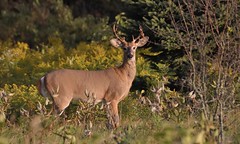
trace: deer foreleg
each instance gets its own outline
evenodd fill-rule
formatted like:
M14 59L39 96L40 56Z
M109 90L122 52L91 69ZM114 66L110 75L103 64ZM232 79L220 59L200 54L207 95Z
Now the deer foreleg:
M59 97L61 96L57 97L54 97L53 100L53 104L54 114L60 116L69 105L71 101L71 99L65 99L61 98L66 96Z
M110 115L113 122L112 126L114 127L112 128L115 128L119 126L119 122L118 107L118 102L116 101L111 101L110 106Z

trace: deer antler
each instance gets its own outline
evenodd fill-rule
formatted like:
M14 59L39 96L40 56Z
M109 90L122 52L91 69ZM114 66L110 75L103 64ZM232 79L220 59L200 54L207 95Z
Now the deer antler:
M117 31L116 25L114 23L113 28L113 32L117 39L123 43L126 44L127 43L124 36L123 38L122 36L122 38L118 36Z
M144 33L141 25L139 25L139 36L135 39L133 35L132 37L134 42L135 42L141 38L145 37L144 36Z

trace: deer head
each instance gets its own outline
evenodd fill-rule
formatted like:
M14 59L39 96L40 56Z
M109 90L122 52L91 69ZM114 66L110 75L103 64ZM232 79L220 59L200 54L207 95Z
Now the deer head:
M138 37L136 38L133 37L133 40L131 42L127 42L124 37L120 37L117 33L117 29L115 25L113 27L113 31L116 38L111 39L110 42L113 46L117 48L118 47L122 48L124 52L124 60L135 60L135 54L137 47L141 47L145 45L147 42L149 38L150 37L144 36L144 34L141 26L139 26L139 33L140 33Z

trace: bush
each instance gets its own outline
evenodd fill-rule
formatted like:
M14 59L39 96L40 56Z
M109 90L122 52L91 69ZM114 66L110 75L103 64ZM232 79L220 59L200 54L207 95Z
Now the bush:
M38 101L43 102L43 100L36 98L39 96L35 86L34 86L41 77L46 73L56 69L60 69L67 68L71 69L92 70L96 70L105 69L109 67L113 67L121 64L122 60L122 51L119 49L111 47L109 44L100 44L96 42L93 42L89 44L84 42L80 43L73 49L66 49L63 44L61 39L56 37L52 37L48 39L48 44L42 46L41 50L31 50L27 44L22 42L13 43L9 41L0 43L0 63L2 68L0 77L1 81L0 85L6 92L10 93L14 93L13 100L14 101L10 101L10 111L14 110L14 109L19 111L19 109L23 108L27 110L35 111ZM152 85L150 84L155 82L153 80L161 76L158 72L152 69L149 61L139 54L138 53L137 60L137 70L138 80L143 81L140 77L148 77L152 80L146 80L147 85ZM154 54L147 49L142 51L142 53ZM139 88L139 84L135 84L135 89Z
M81 41L88 41L105 40L109 37L110 29L107 24L109 19L106 17L100 18L96 18L90 15L87 15L83 17L73 18L71 9L63 4L63 0L59 0L45 1L39 0L37 1L27 2L17 1L11 2L5 1L0 4L5 5L9 5L9 7L2 7L2 10L0 14L0 28L1 32L0 35L0 39L4 41L10 39L16 41L14 42L20 41L25 42L29 44L31 48L36 49L43 44L47 43L49 37L60 37L63 41L65 47L70 48L74 47Z

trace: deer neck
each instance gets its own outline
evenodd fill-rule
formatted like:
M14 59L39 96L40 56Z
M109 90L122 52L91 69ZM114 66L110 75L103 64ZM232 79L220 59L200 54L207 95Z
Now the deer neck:
M133 81L135 77L136 73L136 64L135 55L133 58L129 59L128 59L124 57L122 65L118 68L124 73L125 74L126 74L130 81Z

